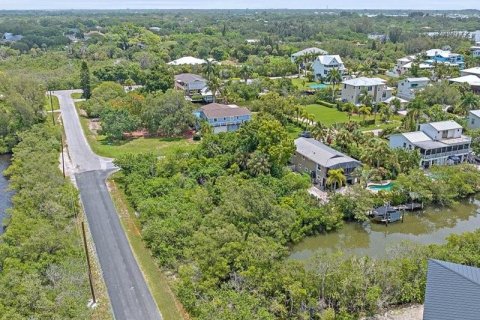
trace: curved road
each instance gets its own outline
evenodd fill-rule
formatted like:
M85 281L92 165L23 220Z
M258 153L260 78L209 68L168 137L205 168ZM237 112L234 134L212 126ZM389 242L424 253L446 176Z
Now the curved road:
M162 317L153 299L133 254L120 222L106 185L105 181L109 174L117 169L113 164L111 159L100 157L92 152L84 134L74 104L71 94L75 92L82 92L77 90L67 90L65 91L55 91L54 95L58 97L64 126L69 153L75 169L75 177L87 218L113 309L114 318L118 320L161 320Z

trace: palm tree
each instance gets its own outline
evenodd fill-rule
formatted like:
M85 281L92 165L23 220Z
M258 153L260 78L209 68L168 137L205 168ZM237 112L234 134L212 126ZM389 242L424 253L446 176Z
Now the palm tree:
M332 98L332 102L335 101L335 91L336 85L342 81L342 72L337 68L332 68L327 75L326 80L330 83L332 84L333 88Z
M239 72L242 79L247 83L248 80L251 75L251 70L249 66L247 65L243 65Z
M370 107L366 105L361 105L358 110L359 114L363 115L363 122L367 121L366 120L366 116L371 114L371 107Z
M348 120L350 121L354 111L355 111L356 107L353 103L349 102L345 104L344 103L343 110L347 112L348 116Z
M420 118L424 113L426 108L426 105L424 101L419 97L417 97L411 101L407 106L408 111L407 116L409 116L411 121L415 124L415 128L418 127L418 123Z
M216 72L214 63L212 62L215 60L211 59L207 59L205 64L204 65L204 70L203 70L207 78L207 80L211 80L211 77L215 75Z
M326 185L331 187L333 184L333 190L337 189L337 185L339 189L340 188L344 185L346 184L346 180L347 180L344 174L344 169L342 168L338 168L340 169L332 169L328 171L328 176L326 181Z
M460 113L464 115L468 113L471 110L480 107L480 97L472 92L466 92L463 96L461 101L457 108L460 112Z
M373 96L369 94L367 90L366 89L362 89L359 95L359 99L358 97L360 103L365 105L369 107L371 107L373 103Z
M212 93L213 98L213 102L215 102L217 92L220 90L221 86L221 82L219 78L215 76L213 76L207 81L207 85L209 89Z
M313 138L322 142L325 142L327 138L328 132L328 128L323 124L321 122L317 122L313 127L312 130L312 134Z

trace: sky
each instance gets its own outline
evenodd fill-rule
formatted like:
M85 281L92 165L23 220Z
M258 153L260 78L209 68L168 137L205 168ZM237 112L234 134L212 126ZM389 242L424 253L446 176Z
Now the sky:
M480 9L480 0L392 0L388 1L384 0L337 0L333 1L313 0L206 0L79 0L75 1L63 0L0 0L0 10L60 9L243 9L247 8L256 9L282 8L297 9L412 9L448 10L455 9Z

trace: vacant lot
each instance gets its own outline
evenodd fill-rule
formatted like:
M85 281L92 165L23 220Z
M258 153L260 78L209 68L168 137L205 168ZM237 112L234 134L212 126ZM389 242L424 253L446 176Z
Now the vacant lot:
M335 108L331 108L315 104L305 106L306 111L314 116L316 122L320 122L326 125L331 125L335 123L339 123L348 122L348 113L339 111ZM355 121L361 120L363 118L356 116L352 116L351 119Z

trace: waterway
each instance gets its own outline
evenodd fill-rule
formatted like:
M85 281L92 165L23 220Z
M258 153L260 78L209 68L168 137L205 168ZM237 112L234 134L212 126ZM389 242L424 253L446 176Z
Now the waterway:
M480 229L480 196L464 200L451 208L439 207L429 207L424 210L406 214L404 222L391 223L387 226L368 222L363 224L355 223L347 223L338 231L306 238L292 248L291 259L300 260L306 260L318 252L342 250L348 254L381 258L388 257L389 253L405 241L421 244L444 243L449 234L459 234Z
M4 177L3 172L8 166L10 163L10 156L6 155L0 155L0 234L4 233L3 232L3 223L6 216L6 210L11 206L11 202L10 202L12 194L8 189L8 180Z

